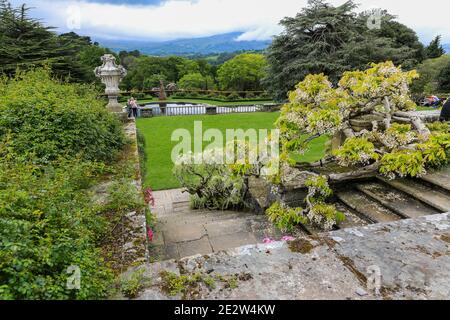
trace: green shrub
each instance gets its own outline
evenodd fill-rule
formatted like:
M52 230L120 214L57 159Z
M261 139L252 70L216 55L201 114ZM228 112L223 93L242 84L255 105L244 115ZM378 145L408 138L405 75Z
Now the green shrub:
M121 290L122 292L125 296L126 297L131 299L136 298L140 291L148 284L146 280L145 279L144 275L145 269L141 269L134 272L127 278L123 278L121 282Z
M215 209L222 210L244 206L244 197L246 189L245 181L242 176L235 175L227 165L213 162L214 151L211 151L196 155L188 154L178 160L173 169L173 173L179 182L191 195L191 206L196 209ZM208 160L200 163L198 156Z
M96 93L91 88L53 81L46 70L39 69L25 73L19 72L13 80L0 80L0 299L100 299L108 296L115 276L105 260L102 248L111 228L112 221L103 214L106 210L124 210L129 208L131 199L139 203L126 178L134 173L133 166L116 167L105 164L113 161L126 143L121 123L106 111L100 100L96 100ZM94 202L90 188L106 174L120 176L123 180L113 183L110 189L109 208ZM79 267L81 274L80 289L71 290L67 285L71 266Z
M0 140L4 140L8 134L10 140L9 149L19 157L32 158L40 163L48 163L62 156L72 158L78 156L81 160L112 161L117 153L126 143L121 124L115 116L107 112L102 102L96 98L96 92L88 87L59 82L51 79L48 70L37 69L29 72L18 72L15 78L10 80L4 79L0 80Z
M62 161L58 167L49 166L44 170L33 163L22 163L12 160L7 160L10 156L4 148L0 148L4 157L0 164L0 299L98 299L106 296L113 277L101 255L99 244L105 233L107 222L96 210L84 188L88 177L91 180L102 171L102 166L95 163L72 161ZM81 290L69 290L66 286L68 276L67 271L70 266L79 266L81 273Z
M175 99L178 98L184 98L186 97L186 93L182 91L178 91L180 92L177 92L171 97Z
M227 99L231 101L241 100L242 99L240 95L236 92L232 92L232 93L228 95Z
M255 98L255 94L252 92L247 92L245 96L246 99L253 99Z
M188 93L186 97L193 98L198 98L199 96L200 95L196 92L192 92Z

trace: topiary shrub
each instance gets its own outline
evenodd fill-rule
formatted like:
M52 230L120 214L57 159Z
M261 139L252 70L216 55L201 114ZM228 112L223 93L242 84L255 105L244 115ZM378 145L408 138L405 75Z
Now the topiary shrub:
M42 69L38 69L28 72L18 72L14 79L0 79L0 141L9 139L8 148L19 157L32 158L41 163L46 163L56 160L59 156L72 157L78 157L84 160L107 161L113 160L117 152L125 145L126 141L120 121L105 109L104 103L96 98L97 93L90 87L65 83L52 79L48 70Z

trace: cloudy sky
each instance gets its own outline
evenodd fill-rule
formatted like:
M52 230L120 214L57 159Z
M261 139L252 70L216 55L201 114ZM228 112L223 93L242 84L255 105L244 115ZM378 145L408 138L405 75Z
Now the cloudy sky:
M97 38L118 38L152 40L165 40L181 38L198 37L237 31L244 32L240 40L265 40L280 32L279 20L286 16L293 16L306 4L308 0L9 0L15 5L25 3L34 8L31 13L34 17L40 18L47 24L57 27L57 31L64 32L70 30ZM442 34L445 43L450 43L450 2L446 0L413 1L409 0L356 0L360 5L360 11L375 8L382 8L397 16L399 21L415 29L422 41L428 43L436 34ZM346 0L327 0L335 5L342 4Z

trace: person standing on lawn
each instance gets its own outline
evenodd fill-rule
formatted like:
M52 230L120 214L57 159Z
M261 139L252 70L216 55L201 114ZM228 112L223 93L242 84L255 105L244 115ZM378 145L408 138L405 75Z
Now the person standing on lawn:
M132 97L131 96L130 103L132 111L132 116L133 118L137 118L137 113L138 105L136 100Z

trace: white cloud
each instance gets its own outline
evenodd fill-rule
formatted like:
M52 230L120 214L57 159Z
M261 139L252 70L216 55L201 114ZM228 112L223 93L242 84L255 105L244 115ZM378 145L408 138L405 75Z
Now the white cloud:
M197 0L193 1L183 0L168 0L157 6L146 5L134 6L104 4L81 1L65 0L56 1L44 0L24 0L30 5L37 8L35 15L40 15L48 23L56 26L65 31L66 21L68 17L66 10L69 5L78 5L81 13L81 29L77 31L83 34L112 37L122 37L148 39L168 39L203 36L235 31L241 31L246 32L237 40L262 40L280 32L279 20L286 16L293 16L306 5L307 0ZM419 2L408 0L356 0L361 3L360 10L372 8L383 8L398 16L399 21L411 27L417 31L423 41L427 42L437 34L442 34L445 42L450 43L450 20L448 16L450 5L448 1L436 0L429 0L425 2ZM344 0L329 0L335 5L344 3ZM23 2L18 0L12 2Z

